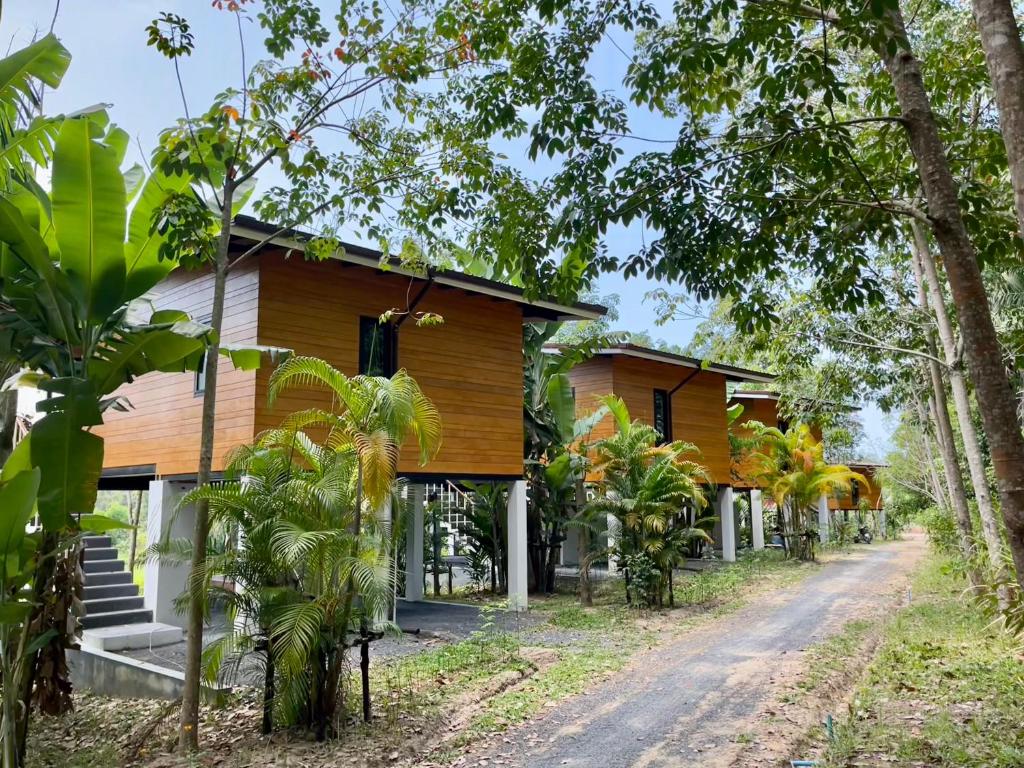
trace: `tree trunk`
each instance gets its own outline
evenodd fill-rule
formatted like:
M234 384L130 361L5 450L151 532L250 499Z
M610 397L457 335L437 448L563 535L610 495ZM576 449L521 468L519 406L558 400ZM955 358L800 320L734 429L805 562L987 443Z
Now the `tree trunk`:
M0 392L0 466L1 468L13 451L17 420L17 388L8 391Z
M130 535L129 564L129 572L134 573L137 555L138 531L138 527L140 523L143 497L143 490L137 490L135 496L135 501L134 508L130 513L130 523L132 527Z
M987 549L991 570L1001 584L1005 581L1006 575L1003 563L1003 543L989 489L984 460L979 440L971 414L971 407L969 391L958 361L953 327L947 311L935 262L930 252L926 232L916 220L912 225L916 254L915 272L919 293L923 293L922 283L926 285L946 363L958 421ZM1004 583L998 590L999 606L1004 611L1009 605L1009 593ZM923 306L928 309L927 300Z
M437 596L441 594L441 577L440 573L441 561L441 533L439 523L439 511L438 506L439 502L436 501L432 503L431 516L431 533L432 571L434 595Z
M927 415L930 409L926 409L919 396L915 395L914 402L922 434L922 439L926 456L929 480L933 489L933 494L939 508L949 510L951 505L948 489L941 481L935 467L935 457L929 425L933 424Z
M975 566L976 554L973 543L973 531L969 508L963 483L962 474L949 416L945 388L937 362L931 361L925 365L933 389L932 416L936 430L936 438L940 452L958 531L961 552L966 562L968 575L973 586L977 586L982 582Z
M186 655L179 734L179 746L185 752L198 750L198 724L204 611L203 606L202 583L199 578L206 556L210 524L208 502L200 501L196 506L196 516L192 544L191 568L189 582L190 595L187 624ZM211 324L214 334L214 340L207 349L205 360L205 385L202 410L200 453L196 485L201 486L209 482L212 469L218 372L220 354L219 341L222 332L234 189L233 183L229 180L224 184L222 205L221 226L214 266L214 288Z
M1000 128L1006 150L1019 230L1024 237L1024 50L1012 3L1008 0L972 0L972 7L998 108Z
M897 5L887 12L885 22L889 39L881 43L880 54L891 77L912 150L916 160L933 232L946 269L954 304L957 309L969 370L981 413L997 480L1001 505L1018 579L1024 578L1024 437L1021 432L1013 389L1005 368L974 246L967 233L959 206L956 183L952 175L917 60L911 50L900 9Z

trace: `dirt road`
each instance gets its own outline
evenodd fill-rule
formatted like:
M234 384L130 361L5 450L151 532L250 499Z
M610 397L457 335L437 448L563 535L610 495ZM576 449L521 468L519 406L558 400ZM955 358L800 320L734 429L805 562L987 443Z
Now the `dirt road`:
M637 657L626 668L588 692L556 706L540 718L506 733L499 743L484 744L458 762L462 765L623 768L627 766L658 768L685 766L734 766L742 752L750 753L749 734L758 728L758 714L775 703L785 681L806 663L801 651L838 631L848 620L876 615L888 609L906 592L907 576L927 546L921 534L909 534L903 541L860 548L794 586L775 591L729 615Z

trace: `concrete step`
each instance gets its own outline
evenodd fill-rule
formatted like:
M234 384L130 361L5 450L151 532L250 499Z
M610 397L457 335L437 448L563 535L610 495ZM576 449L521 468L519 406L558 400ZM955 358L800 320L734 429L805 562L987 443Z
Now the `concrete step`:
M123 561L114 559L98 560L86 561L83 567L86 574L117 571L125 571L125 565Z
M152 611L144 609L131 610L110 612L84 616L81 621L83 629L90 629L104 627L152 622Z
M85 573L84 581L86 589L95 586L117 585L133 584L132 574L125 570L102 572L91 572L87 569Z
M86 599L84 602L87 616L120 611L135 610L143 607L143 597L137 596L119 596L97 599Z
M87 536L83 537L83 543L87 549L95 547L101 548L112 547L112 537L105 535L95 535L93 536Z
M87 547L84 551L84 560L87 562L102 560L116 560L118 556L117 548L113 547Z
M177 643L183 641L183 632L180 627L156 622L146 622L133 624L107 626L83 630L82 643L83 648L111 651L146 648Z
M110 598L115 597L136 596L139 592L139 586L133 583L119 583L121 584L100 585L94 586L90 584L85 586L83 592L85 602L93 600Z

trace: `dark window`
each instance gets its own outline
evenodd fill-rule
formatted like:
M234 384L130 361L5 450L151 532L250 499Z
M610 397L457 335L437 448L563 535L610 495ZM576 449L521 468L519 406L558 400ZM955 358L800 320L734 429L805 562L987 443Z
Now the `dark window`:
M653 426L660 435L664 442L672 442L672 423L670 397L667 391L660 389L655 389L653 395L654 413Z
M397 359L395 346L396 336L394 327L389 323L382 324L377 317L360 317L360 325L359 372L366 375L390 377L395 372Z
M194 374L194 395L205 393L206 377L205 365L206 363L205 352L200 359L198 367Z
M858 505L860 500L860 485L856 482L851 483L851 500L853 505Z
M789 428L789 422L784 419L778 419L778 428L781 432L786 433Z

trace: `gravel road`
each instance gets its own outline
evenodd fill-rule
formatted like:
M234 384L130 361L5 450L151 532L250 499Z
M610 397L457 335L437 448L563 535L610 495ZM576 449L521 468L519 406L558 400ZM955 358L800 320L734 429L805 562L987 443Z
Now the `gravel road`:
M551 708L543 716L483 745L458 761L462 766L597 767L604 768L701 766L733 766L745 740L737 737L757 727L757 713L777 697L779 680L803 664L801 651L838 631L846 621L879 612L906 591L907 575L927 547L921 534L910 534L903 541L856 548L854 554L829 564L797 585L772 592L734 613L639 656L623 670L582 695Z

